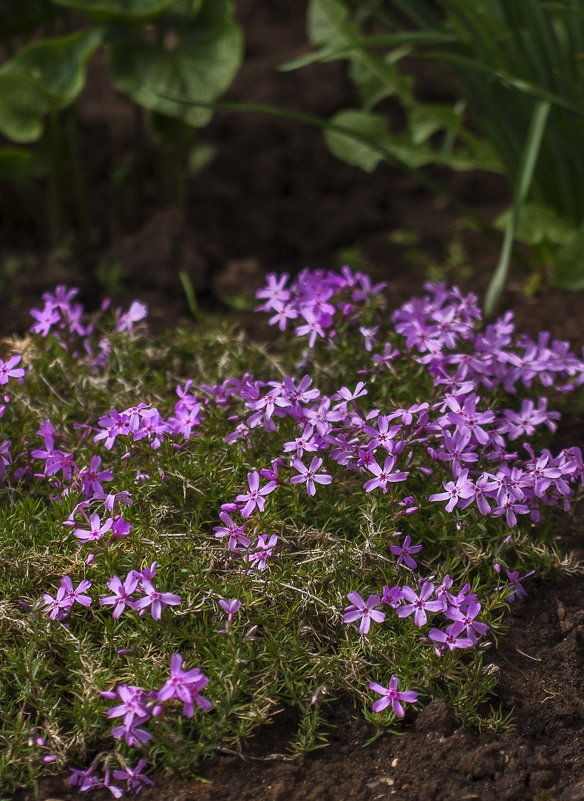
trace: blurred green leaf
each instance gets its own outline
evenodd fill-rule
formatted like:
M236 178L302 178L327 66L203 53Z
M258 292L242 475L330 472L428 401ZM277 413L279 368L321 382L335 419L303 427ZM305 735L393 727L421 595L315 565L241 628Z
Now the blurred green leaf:
M18 184L25 184L32 179L42 177L46 171L46 165L39 155L23 148L14 148L6 147L0 149L0 178Z
M568 220L561 216L552 208L543 204L528 203L523 206L520 212L515 236L518 241L531 246L535 246L544 244L560 246L569 245L574 235L574 227ZM512 212L510 208L502 213L495 221L495 226L502 231L507 227Z
M206 0L199 14L188 26L176 31L165 43L146 43L133 37L121 38L112 45L109 55L111 71L116 87L127 94L138 104L153 111L179 118L196 127L204 126L212 117L213 109L188 105L187 101L199 101L211 103L229 86L242 61L242 37L239 29L232 19L231 4L226 0Z
M368 172L372 172L380 161L393 157L401 163L415 169L440 161L436 151L424 143L416 144L408 132L394 133L389 130L387 118L383 115L370 113L354 109L338 112L329 122L336 128L346 129L347 133L329 128L324 132L328 146L335 156ZM477 159L465 150L455 150L441 162L456 170L466 170L477 167Z
M58 110L70 104L82 90L85 80L85 65L88 59L101 43L103 36L101 29L92 29L67 36L48 40L25 47L13 58L0 68L0 131L15 141L28 142L38 139L43 131L42 117L49 112Z
M85 14L99 21L142 21L150 19L170 8L177 0L52 0L53 3L70 8Z
M554 278L557 285L565 289L576 291L584 289L584 226L581 226L572 237L568 244L561 248L557 254L554 265Z

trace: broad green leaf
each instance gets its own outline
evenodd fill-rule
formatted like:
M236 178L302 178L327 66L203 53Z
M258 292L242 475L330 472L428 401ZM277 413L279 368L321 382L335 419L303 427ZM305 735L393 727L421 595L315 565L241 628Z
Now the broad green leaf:
M550 207L542 204L532 203L526 203L520 211L515 234L515 238L519 241L530 246L536 246L544 244L558 246L567 246L574 237L574 226ZM509 222L512 210L510 209L502 213L495 221L495 226L500 230L505 230Z
M333 154L338 158L354 166L358 166L367 172L373 172L380 161L384 160L383 152L379 148L385 148L389 143L389 135L386 118L380 115L371 114L357 110L346 110L339 113L332 118L331 123L337 128L343 128L355 133L358 137L354 137L336 130L326 129L325 134L327 144ZM371 144L379 146L375 148Z
M326 141L332 153L338 158L371 173L380 161L394 159L403 164L416 169L439 161L439 153L424 144L415 145L408 133L395 134L389 131L387 117L356 110L345 110L334 116L325 132ZM454 151L444 163L456 170L467 170L477 165L475 159L465 151Z
M14 141L23 143L37 141L43 133L43 117L50 109L49 98L39 85L31 81L28 77L17 74L5 74L0 71L0 133Z
M324 45L336 47L343 47L350 44L359 37L359 31L350 21L348 8L339 0L310 0L307 15L307 29L310 42L315 45Z
M53 3L70 8L87 15L98 21L115 21L119 22L144 21L155 17L171 7L176 0L52 0Z
M572 237L571 241L562 248L558 253L553 267L555 283L559 286L563 288L575 291L584 289L584 226L579 228Z
M11 97L0 97L0 127L5 113L11 116L10 106L13 105L12 115L18 115L22 104L15 94L16 86L21 86L27 95L26 106L28 115L33 115L36 102L36 112L39 119L49 111L55 111L69 105L77 96L84 86L86 62L102 41L103 33L99 28L75 33L69 36L52 39L25 47L13 58L0 68L0 77L4 80ZM19 141L31 141L29 137Z
M206 0L199 15L187 26L178 31L172 47L139 41L134 38L119 41L112 46L109 55L112 75L116 87L127 94L138 104L148 109L181 119L196 127L205 125L212 117L212 110L189 104L195 102L211 103L230 85L240 65L242 57L242 37L239 29L232 19L230 3L226 0Z
M40 157L36 154L23 148L15 148L5 147L0 149L0 178L18 184L24 184L33 179L40 177L46 173L46 166Z

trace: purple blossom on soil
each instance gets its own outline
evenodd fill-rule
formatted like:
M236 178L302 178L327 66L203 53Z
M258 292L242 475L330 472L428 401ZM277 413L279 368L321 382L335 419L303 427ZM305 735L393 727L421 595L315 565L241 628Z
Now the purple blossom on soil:
M412 558L411 554L417 553L422 550L422 545L411 545L411 539L410 535L406 535L402 544L400 545L390 545L390 552L397 556L397 564L405 563L409 567L413 569L417 566L417 562Z
M535 570L532 570L522 576L519 575L519 571L509 571L506 567L505 569L510 591L506 596L506 601L512 601L518 598L526 598L528 594L522 585L522 581L535 573Z
M95 769L95 765L91 765L90 767L84 770L71 768L71 775L68 782L71 787L78 787L80 791L86 791L91 789L95 789L102 786L100 781L94 773Z
M157 591L150 580L146 579L141 579L141 590L145 593L144 597L140 598L134 602L133 608L138 611L143 610L150 605L151 616L155 620L160 620L162 611L164 607L179 605L181 602L181 596L171 593Z
M241 514L243 518L249 517L256 508L262 513L266 505L264 496L272 492L278 486L275 481L270 481L260 489L260 477L258 471L254 471L247 474L249 488L249 492L241 494L236 497L236 501L240 502L245 504L242 510Z
M370 595L365 602L358 592L352 591L347 594L347 598L351 601L351 605L344 608L343 622L350 623L359 620L361 621L359 631L362 635L367 634L370 628L371 620L380 623L385 620L385 613L375 608L381 603L379 595Z
M316 492L315 482L322 485L326 485L332 483L332 476L326 473L317 473L324 460L320 457L313 457L309 469L298 459L293 459L293 467L297 470L300 475L293 476L290 480L291 484L306 483L306 489L309 496L314 496Z
M212 703L206 698L200 695L200 691L208 684L209 678L198 668L187 671L182 670L183 658L178 652L171 657L170 677L158 692L156 697L163 702L175 698L183 702L183 715L187 717L193 717L195 703L205 712L212 708Z
M418 699L418 693L415 691L398 691L399 679L395 676L391 676L388 689L375 682L372 682L368 685L369 689L383 696L372 704L372 711L376 713L380 712L390 705L395 715L400 719L404 717L405 713L401 702L406 703L416 703Z
M141 791L144 785L154 786L154 782L142 772L146 764L145 759L140 759L134 768L133 768L126 763L122 770L114 770L113 775L115 780L126 782L126 792L133 791L136 795Z
M429 600L434 591L434 583L423 581L419 596L408 586L402 586L402 593L403 599L410 602L400 606L396 609L396 613L401 619L414 613L414 622L417 627L423 627L427 622L427 612L433 612L444 611L446 608L446 602L443 597L435 600Z

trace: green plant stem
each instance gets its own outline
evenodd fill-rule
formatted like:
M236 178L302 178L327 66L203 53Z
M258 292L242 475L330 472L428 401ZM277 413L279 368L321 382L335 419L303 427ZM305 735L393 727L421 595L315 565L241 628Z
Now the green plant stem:
M492 314L498 302L507 277L519 215L530 188L541 145L542 140L551 106L549 101L541 101L536 106L533 112L527 139L523 153L517 185L514 194L514 201L512 213L506 228L500 258L487 290L484 307L487 315Z

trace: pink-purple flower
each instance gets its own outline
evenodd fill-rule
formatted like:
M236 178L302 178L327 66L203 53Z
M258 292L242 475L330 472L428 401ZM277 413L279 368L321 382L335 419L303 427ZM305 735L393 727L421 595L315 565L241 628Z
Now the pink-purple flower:
M400 719L405 716L405 712L402 703L416 703L418 699L418 693L415 691L398 691L399 680L396 676L392 676L390 680L389 687L386 688L376 682L372 682L368 685L369 689L383 696L372 704L372 711L376 713L380 712L390 705L395 715Z

